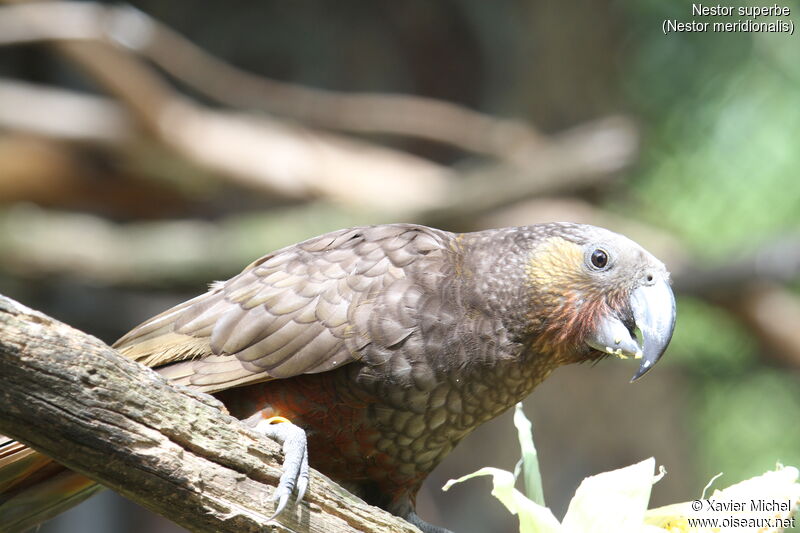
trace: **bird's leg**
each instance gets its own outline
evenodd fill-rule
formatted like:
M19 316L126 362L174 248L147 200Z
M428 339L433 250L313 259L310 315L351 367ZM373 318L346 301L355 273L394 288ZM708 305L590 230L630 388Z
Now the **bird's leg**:
M407 512L403 518L410 523L418 528L424 533L452 533L450 530L431 524L425 521L418 516L413 510L412 510Z
M283 471L278 486L272 496L272 500L278 502L275 511L270 519L273 519L283 511L292 492L296 490L298 502L302 500L307 489L309 478L309 470L306 432L302 429L283 417L277 416L266 418L260 412L245 421L261 433L282 444L284 456Z

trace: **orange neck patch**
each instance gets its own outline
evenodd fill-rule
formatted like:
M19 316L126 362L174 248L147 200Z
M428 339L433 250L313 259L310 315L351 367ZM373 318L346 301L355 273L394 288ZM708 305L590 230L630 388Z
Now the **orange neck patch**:
M606 308L605 295L601 292L585 270L584 263L584 252L581 246L559 237L552 237L533 251L526 266L527 281L531 292L531 326L538 333L533 347L538 351L547 353L565 363L573 361L578 347Z

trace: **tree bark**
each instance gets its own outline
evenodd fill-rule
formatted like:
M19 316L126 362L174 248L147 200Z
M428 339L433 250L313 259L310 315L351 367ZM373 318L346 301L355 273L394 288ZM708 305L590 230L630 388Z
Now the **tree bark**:
M278 445L251 430L227 413L223 405L213 397L171 384L155 372L125 358L99 340L0 295L0 430L63 464L111 488L192 531L244 533L253 531L366 532L417 532L410 524L376 507L369 506L317 472L312 472L309 489L304 502L292 502L277 521L269 521L274 505L269 499L280 476L282 456Z

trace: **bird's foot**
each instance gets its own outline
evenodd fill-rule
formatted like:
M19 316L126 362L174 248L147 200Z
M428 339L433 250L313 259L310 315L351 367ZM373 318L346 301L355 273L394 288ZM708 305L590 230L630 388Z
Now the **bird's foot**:
M270 521L278 516L285 508L292 492L296 491L298 502L302 500L307 489L309 478L309 471L307 445L307 439L305 431L285 418L277 416L266 418L261 417L259 412L257 420L248 420L256 430L282 444L284 454L283 471L278 486L272 496L272 500L278 503Z
M404 519L421 530L424 533L453 533L449 530L429 523L422 519L412 510L405 514Z

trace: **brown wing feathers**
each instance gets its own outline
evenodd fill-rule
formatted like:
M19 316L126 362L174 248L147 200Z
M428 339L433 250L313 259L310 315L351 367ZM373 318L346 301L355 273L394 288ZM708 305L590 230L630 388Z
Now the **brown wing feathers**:
M409 289L404 268L442 245L441 237L426 228L410 225L387 225L338 231L284 249L257 260L234 278L214 285L209 292L175 307L145 322L120 339L115 345L123 354L150 366L158 366L164 375L180 383L211 391L272 379L333 369L361 357L360 350L378 336L385 346L400 342L413 331L414 320L406 316L402 324L384 328L372 319L376 298L397 282L405 287L392 287L386 305L392 305L390 294L397 293L397 298L414 299L415 291Z

